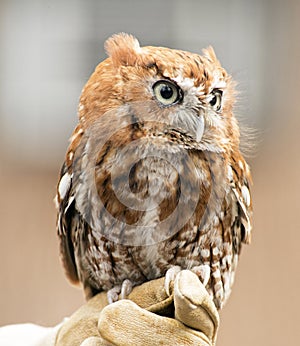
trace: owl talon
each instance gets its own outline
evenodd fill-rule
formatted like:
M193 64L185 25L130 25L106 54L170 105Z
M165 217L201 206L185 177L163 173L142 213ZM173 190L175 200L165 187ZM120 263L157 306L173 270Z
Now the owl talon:
M131 281L127 279L125 280L124 280L122 284L121 289L120 296L121 294L121 299L126 299L129 294L131 293L133 286Z
M199 278L201 282L202 282L204 286L206 286L210 278L211 270L209 265L199 265L201 266L196 266L191 269L191 271L195 273Z
M107 296L108 304L111 304L119 300L119 295L121 292L121 286L117 285L119 286L115 286L107 292Z
M179 266L174 266L170 268L169 268L166 273L165 276L165 280L164 287L167 294L169 297L171 294L170 289L170 285L172 281L173 283L177 275L181 270L181 267Z
M130 280L127 279L122 282L122 285L119 285L115 286L107 292L107 299L109 304L111 304L119 300L120 299L126 299L129 294L131 293L133 286Z

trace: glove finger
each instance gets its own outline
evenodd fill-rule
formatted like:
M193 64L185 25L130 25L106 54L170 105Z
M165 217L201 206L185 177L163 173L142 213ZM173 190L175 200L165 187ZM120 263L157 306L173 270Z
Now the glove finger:
M82 346L114 346L110 343L109 343L101 338L102 337L90 337L86 339L79 345Z
M191 328L201 331L211 340L213 344L215 343L219 322L219 315L215 306L212 300L204 286L200 281L196 274L188 270L182 270L177 276L174 283L174 296L175 318Z
M163 317L141 308L130 300L122 300L104 308L101 313L98 324L99 331L102 338L116 345L129 346L151 346L155 344L160 345L184 345L189 346L191 345L206 346L210 345L209 341L203 333L191 330L178 321L167 317Z
M173 301L173 297L169 297L166 293L164 286L164 278L158 279L143 283L141 286L134 287L133 291L129 294L128 299L129 299L137 304L141 307L146 309L152 312L159 312L160 314L164 314L164 310L168 310L171 305L172 305Z

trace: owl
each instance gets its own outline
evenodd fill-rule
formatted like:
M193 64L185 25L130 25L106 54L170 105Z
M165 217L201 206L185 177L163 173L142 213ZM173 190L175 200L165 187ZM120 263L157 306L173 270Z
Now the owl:
M122 33L110 37L105 44L108 58L99 64L83 89L78 109L79 121L71 137L65 160L61 169L56 198L57 214L57 227L62 262L67 276L72 283L82 283L87 300L98 292L107 291L109 303L117 300L119 295L126 297L132 287L146 281L165 276L166 288L180 270L188 268L197 274L211 296L217 308L221 309L230 294L242 245L251 242L251 228L252 204L249 187L251 180L250 170L239 149L240 141L239 125L233 111L235 100L235 83L218 61L212 47L205 49L201 55L179 50L151 46L141 47L137 39L130 35Z

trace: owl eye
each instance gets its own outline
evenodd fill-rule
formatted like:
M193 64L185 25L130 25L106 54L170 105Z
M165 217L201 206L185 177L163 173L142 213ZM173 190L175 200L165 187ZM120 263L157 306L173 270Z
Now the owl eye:
M220 90L213 90L211 94L212 96L209 102L210 105L215 111L219 111L221 109L222 103L222 91Z
M160 80L162 81L157 81L153 86L153 88L154 94L157 100L164 106L168 106L172 105L176 103L182 99L182 92L180 88L172 82L164 80Z

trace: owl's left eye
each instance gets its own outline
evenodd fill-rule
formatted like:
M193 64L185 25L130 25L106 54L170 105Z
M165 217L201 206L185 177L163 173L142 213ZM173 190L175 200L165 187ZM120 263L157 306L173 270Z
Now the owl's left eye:
M182 92L180 88L175 84L169 81L163 80L161 80L156 82L153 86L153 88L154 94L157 100L164 106L168 106L172 105L176 103L182 99Z
M213 90L211 94L211 98L209 103L212 108L216 111L219 111L221 109L222 103L222 91L217 89L215 90Z

